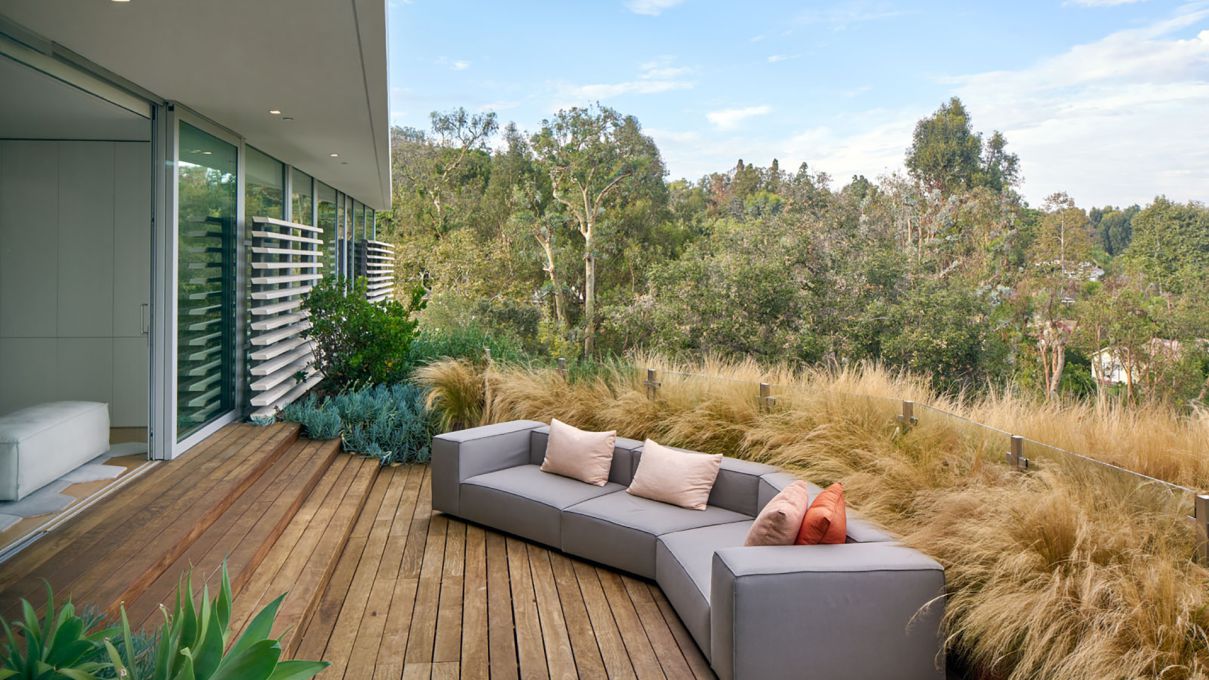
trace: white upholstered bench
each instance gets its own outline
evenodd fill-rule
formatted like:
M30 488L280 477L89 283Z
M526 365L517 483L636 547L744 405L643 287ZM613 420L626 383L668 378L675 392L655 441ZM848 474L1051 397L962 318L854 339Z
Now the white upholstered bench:
M0 416L0 500L7 501L19 500L108 450L109 446L109 404L96 402L65 401L38 405Z

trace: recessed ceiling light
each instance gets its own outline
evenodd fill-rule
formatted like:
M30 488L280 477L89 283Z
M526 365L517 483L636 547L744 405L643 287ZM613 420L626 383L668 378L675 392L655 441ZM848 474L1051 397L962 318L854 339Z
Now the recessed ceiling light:
M281 115L282 111L275 109L269 110L270 115Z
M283 116L282 119L284 121L290 121L294 120L294 117L290 116Z
M329 156L333 158L335 158L339 157L339 154L337 153L330 153Z
M125 3L131 1L129 0L112 0L113 2L120 3Z

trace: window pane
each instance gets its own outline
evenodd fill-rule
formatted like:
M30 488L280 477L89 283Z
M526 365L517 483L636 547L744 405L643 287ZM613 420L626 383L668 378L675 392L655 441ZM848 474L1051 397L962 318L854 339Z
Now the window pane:
M182 122L179 139L178 192L178 233L177 402L178 442L234 407L234 326L235 230L237 210L237 148Z
M292 169L291 180L292 203L291 207L292 215L292 221L309 226L315 226L313 222L313 198L312 177L296 169Z
M333 188L321 182L317 182L318 214L318 225L323 231L321 237L324 241L324 247L328 253L324 260L324 275L332 276L336 275L337 232L337 208L336 204L337 194Z
M337 245L338 273L342 276L347 276L346 237L347 222L346 197L342 194L338 194L337 201Z
M284 219L284 164L249 146L246 153L245 164L246 179L245 186L245 218L250 226L252 217L258 216Z

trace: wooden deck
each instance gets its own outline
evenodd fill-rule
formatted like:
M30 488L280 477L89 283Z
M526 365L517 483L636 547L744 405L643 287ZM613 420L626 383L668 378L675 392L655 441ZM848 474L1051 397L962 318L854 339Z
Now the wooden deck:
M0 565L0 613L11 619L22 596L40 605L44 597L42 578L77 602L113 612L124 603L134 623L156 624L159 603L169 598L181 574L193 566L197 590L227 558L235 592L234 625L241 628L262 605L287 590L276 628L289 655L333 662L321 678L713 678L708 665L658 588L653 584L431 511L429 469L420 465L380 468L375 461L338 452L338 443L299 440L295 426L232 425L220 431L181 460L162 465Z

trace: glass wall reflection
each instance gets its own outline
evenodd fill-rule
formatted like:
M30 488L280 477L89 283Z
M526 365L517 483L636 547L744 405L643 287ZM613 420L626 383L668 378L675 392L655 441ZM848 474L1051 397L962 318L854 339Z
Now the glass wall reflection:
M234 407L235 238L237 211L237 147L182 122L179 129L178 199L177 434L178 442Z

